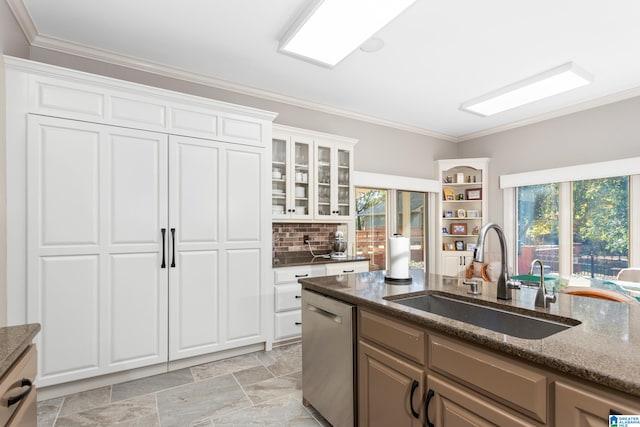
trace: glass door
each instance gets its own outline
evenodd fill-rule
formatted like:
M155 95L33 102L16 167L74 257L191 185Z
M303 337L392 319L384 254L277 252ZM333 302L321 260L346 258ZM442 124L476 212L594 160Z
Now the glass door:
M369 257L370 271L386 269L387 216L387 190L379 189L355 188L356 204L356 255Z
M288 213L286 176L288 167L287 160L287 151L288 142L286 139L274 138L272 141L272 217L286 217Z
M410 268L419 268L425 271L426 261L426 229L425 225L426 213L426 197L425 193L401 191L396 191L396 233L400 234L410 239Z
M317 193L316 191L317 201L317 210L316 214L319 216L332 216L332 172L331 174L332 165L331 146L319 145L317 147L316 173Z
M294 144L293 163L294 167L292 172L294 185L294 210L292 213L296 216L308 216L312 214L311 209L311 188L309 183L310 179L310 167L312 155L311 143L298 140L294 140Z

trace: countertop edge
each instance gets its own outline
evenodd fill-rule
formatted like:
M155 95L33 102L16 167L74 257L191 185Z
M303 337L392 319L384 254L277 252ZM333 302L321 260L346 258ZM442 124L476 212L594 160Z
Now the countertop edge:
M29 324L5 327L0 328L0 379L4 377L8 371L29 346L32 342L34 338L41 329L41 325L38 323Z

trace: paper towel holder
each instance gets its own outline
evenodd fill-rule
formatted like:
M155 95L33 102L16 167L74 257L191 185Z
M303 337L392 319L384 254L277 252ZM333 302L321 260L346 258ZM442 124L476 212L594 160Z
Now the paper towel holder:
M408 277L391 277L387 275L391 273L390 271L391 267L385 272L385 282L389 284L402 285L407 284L412 282L412 278L409 272L408 270ZM393 233L393 237L401 237L401 234L397 233ZM391 249L391 242L389 245L389 249ZM407 252L407 257L411 256Z

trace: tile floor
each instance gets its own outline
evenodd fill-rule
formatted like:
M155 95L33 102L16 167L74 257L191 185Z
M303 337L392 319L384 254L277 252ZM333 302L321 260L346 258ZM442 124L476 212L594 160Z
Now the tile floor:
M185 369L44 401L38 403L38 427L91 426L150 427L198 426L330 426L313 408L302 406L301 375L301 343L274 348L271 352L263 351L205 364Z

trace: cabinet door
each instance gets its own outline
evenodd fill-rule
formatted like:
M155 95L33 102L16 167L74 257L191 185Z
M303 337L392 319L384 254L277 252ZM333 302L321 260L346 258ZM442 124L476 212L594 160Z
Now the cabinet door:
M261 334L261 318L263 314L260 297L264 274L261 260L262 254L263 207L262 150L251 147L238 147L210 140L170 136L170 217L168 266L170 274L169 360L195 356L239 345L248 340L257 341Z
M315 146L316 172L315 176L316 188L316 204L315 217L323 219L346 219L353 216L353 198L351 180L353 162L352 150L335 143L322 141L316 141Z
M442 256L442 275L449 276L457 276L460 271L466 268L465 265L465 257L455 253L451 254L447 254L445 251Z
M169 232L170 250L166 261L170 272L169 347L170 360L211 352L220 344L220 327L218 319L220 308L221 255L219 230L220 184L219 180L220 146L212 141L170 136L170 226Z
M399 426L420 426L424 399L424 374L421 368L415 366L398 357L360 340L359 345L358 359L359 425L374 427ZM417 412L417 419L411 412Z
M36 339L41 349L39 386L43 386L167 361L167 275L161 271L163 244L161 229L167 228L167 135L39 116L28 116L28 205L27 209L28 243L28 322L41 322L43 330Z
M430 374L427 378L428 388L426 406L426 422L439 427L447 427L451 426L462 427L517 426L521 427L538 425L517 415L511 413L498 404L480 396L462 386L440 377Z
M633 405L631 403L622 401L601 391L579 389L573 386L559 382L555 382L555 396L556 401L555 410L555 426L587 427L609 426L609 415L618 414L631 415L640 414L640 402Z
M277 219L308 219L312 217L313 184L313 139L297 136L275 133L272 142L272 218Z

